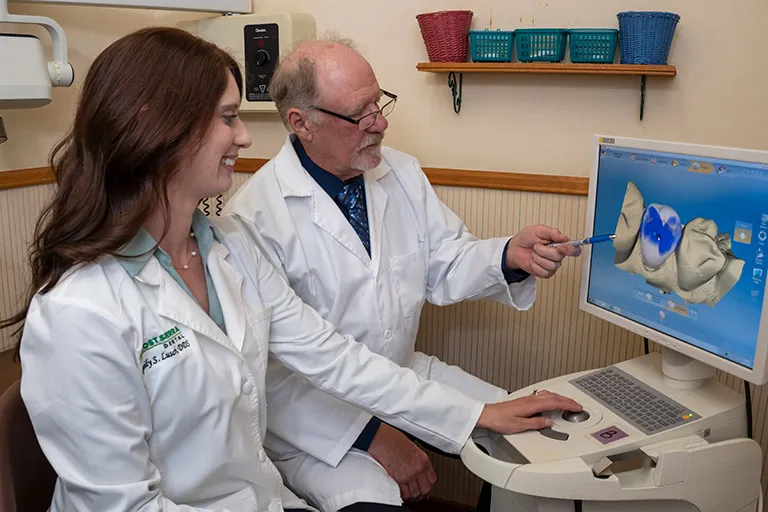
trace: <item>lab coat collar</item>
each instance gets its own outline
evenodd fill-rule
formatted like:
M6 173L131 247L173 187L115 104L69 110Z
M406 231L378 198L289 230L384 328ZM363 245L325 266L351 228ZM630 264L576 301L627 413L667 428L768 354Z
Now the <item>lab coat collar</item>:
M245 303L243 297L243 286L244 278L240 271L230 262L231 256L229 250L223 244L217 243L211 249L208 262L211 278L215 285L223 314L229 340L233 343L237 350L241 351L244 343L246 322Z
M228 335L226 335L202 309L162 267L156 258L150 258L135 277L136 281L159 288L156 310L158 314L204 335L237 352L241 350L244 342L245 328L245 314L242 296L243 275L228 261L230 256L228 249L215 240L208 253L207 264L220 301Z
M158 246L157 242L143 226L132 239L117 252L116 259L131 277L136 277L153 256L164 259L167 267L171 265L170 257L163 249ZM198 209L193 213L191 229L197 239L201 257L206 258L214 239L213 230L209 219Z
M312 197L313 184L319 188L306 170L304 169L292 144L289 135L286 139L285 143L278 154L275 158L275 172L276 178L284 197Z
M313 223L325 231L356 256L374 273L378 271L380 261L384 213L387 201L387 194L377 181L390 172L390 166L383 157L379 166L363 174L367 191L366 200L368 208L371 255L369 256L359 238L336 204L303 167L290 139L289 135L282 149L275 159L275 176L284 197L302 197L311 199L312 203L311 213Z
M142 227L138 233L123 247L118 252L119 256L115 257L120 264L128 273L132 277L136 276L151 258L155 251L160 250L156 242L146 230Z

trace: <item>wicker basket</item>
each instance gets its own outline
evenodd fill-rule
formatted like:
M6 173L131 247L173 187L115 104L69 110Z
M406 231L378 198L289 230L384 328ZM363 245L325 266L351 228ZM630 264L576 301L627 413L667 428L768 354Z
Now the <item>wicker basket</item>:
M468 35L473 12L468 10L449 10L420 14L416 16L426 48L429 60L433 62L466 62L468 51Z
M681 17L675 13L650 11L646 12L637 12L631 11L619 13L618 17L620 32L620 58L622 64L635 64L666 65L676 27Z

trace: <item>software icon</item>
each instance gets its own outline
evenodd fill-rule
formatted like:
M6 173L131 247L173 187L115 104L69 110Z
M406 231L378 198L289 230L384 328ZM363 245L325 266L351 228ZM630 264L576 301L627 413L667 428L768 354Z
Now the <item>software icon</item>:
M736 222L734 234L734 242L737 242L747 244L751 244L752 230L752 225L748 223L742 222Z

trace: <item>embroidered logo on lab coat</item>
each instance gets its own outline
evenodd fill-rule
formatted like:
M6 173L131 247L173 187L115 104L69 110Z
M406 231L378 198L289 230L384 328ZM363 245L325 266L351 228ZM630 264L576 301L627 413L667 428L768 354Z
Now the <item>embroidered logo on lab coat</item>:
M143 343L140 355L142 374L146 374L150 370L164 362L177 357L186 350L190 348L190 344L177 325L162 334L152 338Z

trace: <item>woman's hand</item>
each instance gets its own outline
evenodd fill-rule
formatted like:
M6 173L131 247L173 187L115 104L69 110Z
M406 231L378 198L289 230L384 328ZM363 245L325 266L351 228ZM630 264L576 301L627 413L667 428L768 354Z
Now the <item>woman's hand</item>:
M564 410L577 412L582 410L581 405L571 399L546 391L540 391L533 395L502 402L486 405L478 421L477 426L503 435L514 434L528 430L541 429L552 425L552 420L541 416L532 416L536 414L551 410Z

